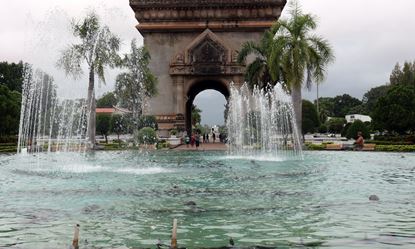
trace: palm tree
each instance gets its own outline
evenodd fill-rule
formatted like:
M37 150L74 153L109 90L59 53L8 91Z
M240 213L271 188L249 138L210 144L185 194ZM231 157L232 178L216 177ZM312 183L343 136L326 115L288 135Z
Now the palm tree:
M309 14L303 14L298 2L294 1L291 6L290 17L288 20L280 20L273 25L272 30L275 34L268 57L269 72L273 80L279 79L283 78L288 90L290 89L295 112L297 128L300 133L302 129L302 95L301 91L304 84L307 89L310 89L313 81L319 83L324 80L326 72L326 66L334 60L333 51L327 40L312 33L317 27L316 18Z
M98 16L95 13L91 12L85 19L79 22L73 23L72 28L74 36L80 39L80 43L76 44L72 44L66 49L62 51L61 56L57 63L57 67L64 69L67 75L71 75L76 78L83 74L81 64L85 61L88 67L89 75L88 97L87 98L89 119L87 128L89 141L92 148L95 148L96 116L96 105L94 85L95 79L95 74L97 74L99 79L100 80L105 83L104 71L106 66L113 68L119 64L120 59L117 53L120 46L120 39L112 33L107 26L101 27Z
M271 50L271 46L274 35L273 30L267 30L264 34L259 44L250 41L243 43L237 59L238 63L243 64L247 61L248 56L253 55L255 56L254 60L246 67L245 80L251 89L257 86L264 89L267 85L272 83L271 80L270 70L268 65L269 57Z

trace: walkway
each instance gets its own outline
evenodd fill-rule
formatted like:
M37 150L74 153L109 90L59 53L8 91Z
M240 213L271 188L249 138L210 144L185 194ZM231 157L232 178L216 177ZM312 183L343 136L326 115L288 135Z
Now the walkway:
M227 149L227 148L226 144L222 143L204 143L206 144L201 143L200 147L197 149L200 151L226 151ZM180 145L180 146L175 148L174 150L183 151L197 151L196 146L192 147L189 144L188 148L186 145Z

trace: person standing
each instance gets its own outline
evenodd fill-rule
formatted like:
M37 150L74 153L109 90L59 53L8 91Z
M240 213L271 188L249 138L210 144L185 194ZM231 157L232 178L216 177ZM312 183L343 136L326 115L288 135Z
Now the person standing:
M195 137L195 141L196 149L198 149L200 144L200 135L197 133Z
M189 147L190 139L190 138L186 133L185 139L185 143L187 148Z
M213 143L215 143L216 137L215 133L213 132L212 136L213 140Z
M195 135L196 134L192 133L192 137L190 139L190 144L192 147L192 149L194 145L195 147Z

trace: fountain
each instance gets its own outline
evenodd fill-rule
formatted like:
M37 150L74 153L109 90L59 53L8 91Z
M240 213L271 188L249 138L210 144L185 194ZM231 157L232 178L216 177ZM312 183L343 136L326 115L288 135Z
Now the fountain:
M70 151L84 151L86 143L86 126L87 116L85 99L67 99L62 100L57 97L55 84L52 77L45 73L39 70L33 71L31 67L26 66L24 70L24 80L22 90L22 100L18 144L18 152Z
M281 84L277 84L268 91L256 88L251 91L245 83L239 89L232 84L231 91L231 95L229 101L229 112L227 120L227 126L229 138L229 156L239 158L243 158L261 160L285 160L293 157L302 158L302 152L301 148L300 137L297 131L293 106L290 97L283 88Z

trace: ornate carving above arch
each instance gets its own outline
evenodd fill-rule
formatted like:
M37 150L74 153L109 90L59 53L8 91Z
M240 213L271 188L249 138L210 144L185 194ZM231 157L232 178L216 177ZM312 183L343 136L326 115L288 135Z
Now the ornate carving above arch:
M170 65L170 75L228 75L243 74L243 67L237 64L234 58L236 51L230 50L224 41L223 41L209 29L207 29L191 42L184 50L177 53Z

